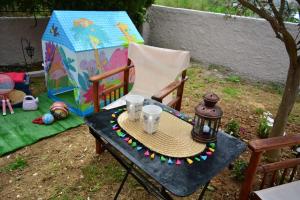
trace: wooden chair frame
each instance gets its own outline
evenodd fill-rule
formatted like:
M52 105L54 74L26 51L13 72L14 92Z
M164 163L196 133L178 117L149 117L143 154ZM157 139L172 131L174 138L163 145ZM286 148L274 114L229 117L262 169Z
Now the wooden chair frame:
M94 112L99 112L101 111L99 103L100 99L99 97L105 97L104 103L105 107L108 103L106 98L109 97L110 101L117 100L117 97L121 98L121 88L123 88L123 95L128 94L129 78L129 73L130 69L134 67L130 59L128 59L127 66L123 67L113 70L94 76L89 79L93 85L93 96ZM157 101L162 102L164 98L170 94L174 91L177 90L176 98L171 101L167 105L180 111L182 100L184 84L188 79L186 75L186 70L184 70L181 75L181 80L174 81L161 90L154 94L151 98ZM124 72L123 82L110 88L104 90L99 92L99 82L114 75L118 74ZM96 151L99 155L104 149L101 141L96 140Z
M298 165L300 165L300 158L290 159L285 160L259 166L260 160L263 152L271 150L295 145L300 144L300 133L295 135L291 135L271 138L254 140L249 142L249 147L252 152L249 164L246 173L245 181L242 185L239 198L241 200L256 199L260 199L254 194L256 193L251 193L253 183L255 179L256 172L263 172L264 176L261 184L259 189L263 189L266 183L267 174L272 173L271 182L271 186L275 186L274 185L276 181L277 175L278 170L284 170L279 181L279 185L284 183L284 180L287 174L287 170L290 168L293 170L288 181L289 182L293 181L294 176L297 170Z

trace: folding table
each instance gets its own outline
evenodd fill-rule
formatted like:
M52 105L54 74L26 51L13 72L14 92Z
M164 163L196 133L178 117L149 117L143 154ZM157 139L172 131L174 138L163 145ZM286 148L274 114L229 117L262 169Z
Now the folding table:
M130 174L150 193L159 199L163 199L168 200L173 198L168 194L170 193L176 196L184 197L193 194L200 186L204 186L198 198L202 199L205 191L211 179L217 175L240 155L246 148L245 143L240 140L222 132L218 133L217 138L216 149L212 156L208 157L206 160L196 161L192 164L183 161L181 165L170 164L161 161L157 155L154 160L145 157L143 152L137 150L125 142L112 130L111 119L112 114L120 108L115 108L115 109L99 112L85 118L86 124L89 126L90 132L96 139L101 140L105 143L105 147L112 155L126 170L125 176L114 198L116 200L126 181L129 174ZM173 109L153 100L147 99L144 104L157 104L165 109L173 110Z

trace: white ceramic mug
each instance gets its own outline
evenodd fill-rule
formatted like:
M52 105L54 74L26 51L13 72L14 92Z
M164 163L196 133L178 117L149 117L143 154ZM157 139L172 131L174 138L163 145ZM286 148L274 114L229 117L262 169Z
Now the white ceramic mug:
M143 105L144 99L144 97L139 95L127 95L125 99L126 99L126 103L128 115L129 120L132 121L136 121L140 119L140 117Z
M147 105L142 108L143 120L143 125L144 131L145 131L150 134L152 134L156 132L158 128L159 123L161 114L162 112L162 108L158 106L154 105Z

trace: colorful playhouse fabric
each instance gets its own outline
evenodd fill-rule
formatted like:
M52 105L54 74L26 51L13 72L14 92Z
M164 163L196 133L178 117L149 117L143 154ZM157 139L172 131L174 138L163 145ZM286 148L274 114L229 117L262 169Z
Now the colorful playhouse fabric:
M129 145L134 149L144 154L145 157L147 157L152 160L156 158L154 157L159 157L161 163L166 163L170 165L180 165L184 162L185 162L190 165L196 162L201 162L206 160L213 155L217 146L216 143L212 142L207 143L205 148L203 152L202 152L197 155L191 157L181 158L169 157L155 152L148 148L147 145L141 143L124 130L121 127L118 123L118 116L123 113L127 109L125 108L120 108L112 114L110 124L111 122L112 129L118 137ZM184 114L177 111L174 111L170 109L164 108L163 110L187 122L188 123L192 124L194 123L192 119L188 116L184 115Z
M70 108L70 110L81 116L85 116L93 112L92 97L92 87L89 81L89 77L127 65L127 47L130 42L140 43L144 42L141 36L125 11L54 11L50 19L42 38L42 43L44 67L46 75L46 81L48 92L48 96L55 100L60 100L65 102ZM107 89L122 82L122 74L118 74L100 83L100 91ZM129 76L132 83L134 79L133 71Z

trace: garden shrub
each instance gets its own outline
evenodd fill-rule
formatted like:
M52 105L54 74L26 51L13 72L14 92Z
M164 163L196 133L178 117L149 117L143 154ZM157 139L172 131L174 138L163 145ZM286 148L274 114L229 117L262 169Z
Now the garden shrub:
M225 132L235 137L240 137L240 123L237 121L233 119L231 119L225 126Z
M257 133L260 138L268 138L269 136L269 134L273 126L274 119L273 121L272 114L269 112L264 112L262 116L260 118L259 124L258 128Z
M240 160L236 160L234 164L233 168L231 172L232 177L237 180L239 181L243 181L245 178L245 172L248 165L246 161L239 159Z

